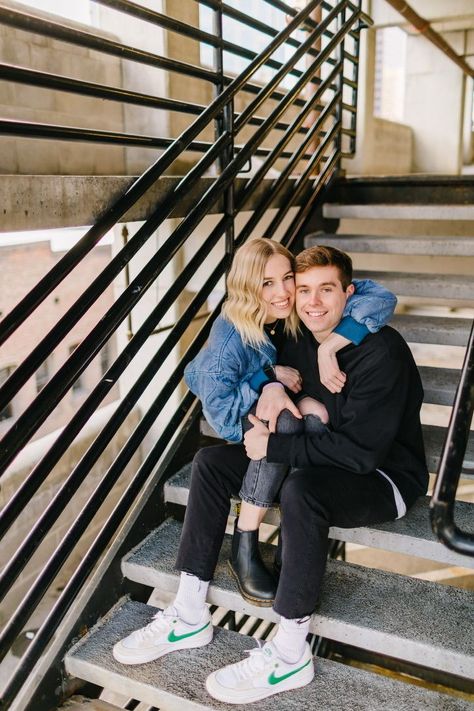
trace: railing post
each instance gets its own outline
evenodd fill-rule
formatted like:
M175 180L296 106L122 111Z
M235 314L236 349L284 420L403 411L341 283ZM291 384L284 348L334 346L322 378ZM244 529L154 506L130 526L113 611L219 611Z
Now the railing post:
M216 141L226 131L232 136L232 141L220 154L218 158L218 170L221 174L233 159L234 155L234 103L232 98L216 118L215 125L215 135ZM223 212L225 216L231 218L229 225L225 231L225 250L229 269L234 251L234 221L235 207L234 180L223 193ZM219 0L219 5L214 12L214 25L215 33L221 41L214 51L216 68L220 80L215 86L216 97L225 90L224 75L223 34L223 23L222 0Z

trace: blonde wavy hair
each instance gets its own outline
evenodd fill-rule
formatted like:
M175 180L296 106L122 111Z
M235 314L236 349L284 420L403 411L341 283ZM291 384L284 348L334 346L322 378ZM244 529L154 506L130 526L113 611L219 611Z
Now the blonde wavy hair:
M241 337L243 342L252 346L258 346L264 343L266 339L264 328L265 319L267 314L266 307L262 299L262 292L266 266L269 258L276 254L286 257L289 261L292 269L294 269L294 258L290 251L279 243L267 238L257 238L248 241L236 251L227 280L227 297L222 309L222 315L235 326ZM287 334L296 337L298 326L298 318L294 309L285 321L284 329Z

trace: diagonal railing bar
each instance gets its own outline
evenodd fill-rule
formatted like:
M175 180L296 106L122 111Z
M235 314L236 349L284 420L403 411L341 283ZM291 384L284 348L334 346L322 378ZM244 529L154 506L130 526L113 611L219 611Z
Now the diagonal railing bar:
M291 34L304 18L318 6L321 0L312 0L267 46L245 69L239 76L233 79L222 93L218 95L196 120L189 126L142 176L134 182L128 190L78 242L19 303L0 323L0 346L32 312L71 271L104 235L135 203L173 162L189 144L223 108L234 95L244 86L252 75L262 64Z
M31 611L39 602L63 564L102 505L106 497L141 444L144 438L181 380L185 365L191 357L186 355L180 362L131 435L72 525L21 603L0 634L0 662L13 641L31 615ZM123 412L130 412L129 400L135 404L153 376L158 372L166 357L179 340L219 279L225 264L224 258L215 268L207 280L202 290L196 295L129 392L123 399L107 424L76 466L70 476L75 475L72 487L67 482L48 508L48 513L52 513L57 517L68 501L67 494L74 494L84 477L96 461L123 422ZM30 535L30 539L25 547L32 554L31 546L35 544ZM202 345L207 334L205 329L198 342ZM47 521L43 516L41 522ZM191 346L191 353L195 352Z
M301 155L304 150L318 132L320 127L334 111L339 95L337 94L326 107L306 138L295 152L280 175L275 181L270 191L265 194L258 206L258 212L256 209L239 234L245 235L245 238L250 235L262 218L271 203L279 194L284 187L293 169L301 159ZM296 184L292 187L292 195L296 198L299 193L293 192L298 187ZM319 155L322 154L326 145L329 140L320 145L323 145ZM271 232L273 234L281 222L281 219ZM270 236L269 228L265 230L266 236Z
M134 17L141 19L174 32L179 33L216 48L220 48L225 51L251 60L257 56L257 53L244 47L223 39L218 36L188 25L176 19L132 2L129 0L93 0L93 2L110 7L116 10ZM278 70L283 64L275 59L269 59L265 61L265 65ZM295 76L301 76L303 71L293 68L289 73Z
M335 68L313 96L309 97L303 110L296 117L285 133L272 150L269 156L259 168L249 182L239 193L239 197L242 201L240 204L240 209L244 206L253 193L256 187L261 181L269 169L276 161L280 157L281 153L293 136L298 127L305 119L314 107L314 103L319 97L328 87L327 86L331 81L332 74L339 69ZM270 195L276 197L279 191L279 185L280 181L285 181L289 176L297 161L301 159L302 154L313 137L319 132L322 122L319 116L317 120L309 130L304 139L293 153L287 164L279 176L277 180L272 183L272 188L265 197L265 201L268 207L268 199ZM320 114L326 116L327 112L326 107ZM255 211L260 210L260 202Z
M182 400L180 405L140 468L136 476L129 485L89 549L58 598L53 608L39 629L17 668L11 676L2 693L0 700L0 707L8 708L10 704L26 680L32 668L40 658L49 642L96 565L98 558L105 549L125 518L144 485L173 439L179 426L195 402L195 397L189 392ZM161 479L159 477L156 486L160 484Z
M0 135L11 135L29 138L50 139L82 142L121 145L128 147L137 146L153 149L170 147L176 139L149 136L128 134L66 126L0 119ZM185 150L204 153L212 149L214 145L212 142L192 141ZM255 155L267 156L271 149L262 147L255 150ZM266 119L252 122L260 126ZM236 150L242 147L236 146Z
M183 101L155 96L116 87L78 80L68 76L58 75L9 64L0 63L0 79L34 86L68 92L136 105L146 106L150 108L187 114L198 115L205 109L206 105L190 103ZM253 115L249 121L250 125L261 125L266 118ZM277 123L273 129L278 130L286 130L288 123ZM309 129L302 127L299 132L304 133ZM348 110L354 110L353 107L347 106ZM234 115L238 117L238 113Z
M34 86L68 92L72 92L88 96L93 96L110 100L164 110L198 115L207 107L198 104L145 94L127 89L85 81L68 76L60 75L29 68L22 66L5 63L0 63L0 79L25 84L30 84Z
M195 65L171 59L140 49L82 30L67 27L59 22L48 20L0 4L0 23L19 29L49 37L97 51L159 68L168 71L182 74L213 83L216 81L216 73Z
M344 0L340 5L336 7L314 31L308 37L295 52L292 58L297 61L306 52L307 48L311 47L314 43L321 35L325 27L329 24L339 15L346 5L346 1ZM259 94L255 100L259 101L258 106L264 101L265 97L263 94L280 83L282 76L283 69L289 63L286 63L282 69L275 75L260 93L263 98L259 99ZM235 130L237 134L246 122L252 113L251 103L241 113L235 122ZM296 96L300 89L300 82L288 91L285 98ZM320 51L316 60L310 65L313 72L322 64ZM302 77L307 77L308 71L307 68Z
M340 122L336 121L324 139L318 147L312 157L305 169L298 178L293 189L293 194L296 200L301 194L310 178L314 168L320 161L323 153L327 145L335 138L340 127ZM266 236L272 237L282 222L286 214L288 208L283 208L278 211L266 229ZM338 146L336 152L339 157L340 152Z
M104 290L130 261L146 242L155 229L152 223L147 221L127 243L69 309L65 313L53 328L39 343L32 351L24 362L17 367L11 376L0 389L0 409L5 406L32 375L47 354L51 353L58 344L70 330L82 317L84 313L100 296ZM161 221L167 218L179 202L195 184L218 156L221 149L230 143L231 137L223 133L213 146L212 150L201 159L176 186L175 190L167 195L158 206L154 214L159 216Z
M297 86L288 93L285 100L272 113L267 120L267 124L259 127L252 138L208 191L203 196L196 207L183 221L173 235L174 239L167 242L136 278L130 286L121 296L107 314L107 326L104 317L74 352L67 362L46 385L14 427L9 430L3 440L4 448L3 467L12 461L21 447L38 428L48 415L52 405L57 404L70 386L93 358L110 334L123 319L128 311L140 298L165 266L167 260L162 260L162 253L166 252L168 260L174 255L186 238L218 198L221 190L230 183L252 153L255 147L271 128L271 122L278 119L291 101L292 93L298 91Z
M171 146L175 139L171 138L150 136L139 134L131 134L95 129L88 129L84 128L17 120L0 119L0 134L19 136L32 139L37 138L121 145L128 147L134 146L155 149L165 149ZM213 144L209 142L199 141L192 141L185 150L200 152L205 152L212 148Z
M285 235L285 244L289 249L297 237L302 226L312 210L320 191L333 173L333 170L340 158L340 154L336 149L328 159L319 179L310 194L302 210L297 214L288 228Z
M221 7L224 14L233 19L254 29L271 36L276 36L278 30L262 21L255 18L235 8L217 0L194 0L199 4L207 6L215 10ZM296 48L300 46L301 42L291 36L284 42ZM323 1L321 4L322 9L332 10L334 7ZM329 29L325 29L323 34L330 38L334 35ZM317 50L310 48L307 53L312 56L316 56Z
M221 234L214 230L190 261L178 278L168 290L120 354L101 379L49 449L17 490L0 514L0 538L3 536L17 516L21 513L26 501L35 493L93 413L113 387L159 322L180 295L184 287L220 239ZM147 386L141 378L142 389L136 384L133 391L129 391L122 403L121 415L123 422ZM0 576L0 600L5 590L4 584L16 567L12 560ZM44 529L40 519L34 529L38 543ZM70 481L76 481L78 471L74 470L64 486L71 487ZM88 471L87 467L82 469L79 484L84 479ZM195 306L188 312L195 316ZM15 558L20 561L21 557L16 553ZM25 555L30 548L24 548Z

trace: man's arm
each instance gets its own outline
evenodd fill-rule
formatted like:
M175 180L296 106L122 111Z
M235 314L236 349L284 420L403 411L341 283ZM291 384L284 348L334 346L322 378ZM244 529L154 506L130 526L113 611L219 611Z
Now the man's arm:
M392 358L386 348L366 355L352 381L337 424L334 428L316 435L269 435L266 455L269 462L284 463L297 467L324 465L340 467L358 474L363 474L374 470L384 459L398 431L408 395L408 379L403 359Z

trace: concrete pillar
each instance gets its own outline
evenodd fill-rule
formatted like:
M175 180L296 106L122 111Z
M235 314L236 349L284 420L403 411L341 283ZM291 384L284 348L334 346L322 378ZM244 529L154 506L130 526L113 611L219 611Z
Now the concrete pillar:
M446 56L437 48L420 35L409 35L407 43L405 113L404 122L410 126L414 133L413 172L449 174L459 174L462 166L463 126L465 83L463 72ZM451 32L444 35L445 39L452 45L456 52L463 53L463 32Z

